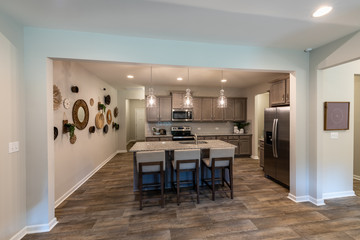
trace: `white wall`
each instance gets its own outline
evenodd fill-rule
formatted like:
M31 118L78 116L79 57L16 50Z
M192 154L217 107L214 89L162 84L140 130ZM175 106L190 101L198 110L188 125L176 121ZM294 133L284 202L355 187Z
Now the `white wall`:
M23 78L23 34L22 27L13 22L10 18L0 15L0 77L1 81L0 96L0 102L2 102L0 123L1 127L0 142L0 189L1 193L0 202L0 240L7 240L16 234L19 238L25 234L23 230L26 225L26 161L25 122L25 92ZM8 154L8 144L15 141L19 141L21 151Z
M98 112L98 102L104 103L104 96L111 95L111 101L110 105L106 105L106 112L111 109L113 122L119 123L119 115L116 119L112 112L117 105L117 90L94 75L85 70L82 66L75 62L59 60L53 60L53 83L57 85L60 90L63 99L68 98L71 103L71 108L65 109L62 103L59 109L54 111L54 125L59 129L59 134L57 138L54 142L55 164L55 201L57 205L66 198L78 185L85 178L116 153L118 149L118 131L112 128L112 122L109 126L109 130L107 134L103 134L103 129L96 129L95 133L90 134L88 130L90 126L95 126L95 117ZM89 111L89 121L87 126L82 130L76 129L74 134L78 137L74 145L69 142L69 133L62 135L62 122L64 118L64 113L69 123L73 123L72 110L73 105L77 99L82 99L87 103ZM73 93L70 89L72 85L79 86L79 93ZM92 97L95 103L92 107L89 102ZM106 91L101 90L106 87Z
M354 146L360 146L360 75L356 75L354 79L354 130ZM358 147L354 147L354 177L356 177L356 179L360 180L360 148Z
M136 140L136 133L135 124L136 126L135 109L138 108L143 108L145 112L145 100L138 100L132 99L134 100L130 100L129 109L129 115L130 127L128 128L129 130L129 140ZM145 122L144 123L145 125Z
M349 150L353 156L353 143L350 136L350 131L340 132L339 138L348 143L344 148L340 149L343 144L334 144L340 141L330 141L328 138L329 133L323 131L323 102L331 98L340 98L344 100L348 99L353 100L353 88L350 95L344 96L343 92L350 92L349 77L351 75L353 85L355 72L344 72L339 80L344 80L344 91L342 91L343 86L338 82L332 80L335 87L331 89L327 80L324 75L328 73L319 69L324 69L349 62L360 57L360 50L359 46L360 32L342 38L312 51L310 55L310 82L309 109L310 113L309 124L309 177L310 185L309 194L312 201L321 204L324 198L348 196L353 194L349 178L352 175L353 157L348 154ZM338 174L335 175L335 179L344 178L338 182L333 187L324 181L329 178L329 174L335 166L341 167ZM339 166L337 158L344 160L344 165ZM329 151L335 154L330 156L325 152ZM353 111L349 113L353 119ZM340 71L340 68L332 71ZM348 165L351 160L351 167ZM322 143L325 138L326 142ZM338 150L337 154L334 150ZM347 153L342 152L347 150Z
M44 202L33 209L28 205L29 224L47 224L53 217L54 206L49 200L53 190L48 174L48 167L53 161L50 150L54 140L47 133L52 131L52 119L46 114L52 111L51 107L44 103L44 99L51 100L47 93L52 89L47 87L52 85L52 79L47 77L47 68L46 59L50 57L145 63L150 64L162 64L207 67L248 69L259 70L296 71L296 79L296 93L290 93L296 97L293 105L297 106L291 114L291 118L293 119L291 149L296 149L291 159L292 171L297 171L290 175L296 177L291 183L290 190L291 194L295 196L307 195L308 186L303 184L307 176L307 140L308 74L308 55L302 51L214 44L125 37L113 35L32 28L25 28L25 76L27 84L27 129L30 129L27 136L28 147L27 156L29 165L34 166L27 170L27 178L29 190L27 197L29 204L34 206L38 202ZM120 121L124 123L125 100L122 94L126 95L126 91L119 91L118 98ZM126 146L126 131L120 126L119 146ZM31 114L32 106L37 106L38 114ZM298 100L302 105L295 105ZM34 138L38 141L30 141ZM36 127L38 124L41 128Z

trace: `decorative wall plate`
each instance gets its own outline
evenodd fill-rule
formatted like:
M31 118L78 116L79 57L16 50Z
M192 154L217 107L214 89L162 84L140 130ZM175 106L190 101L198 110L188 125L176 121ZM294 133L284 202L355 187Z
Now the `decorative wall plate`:
M69 109L71 104L70 105L70 100L67 98L65 98L63 102L63 105L65 109Z
M104 100L105 104L109 105L111 103L111 99L110 95L108 95L104 97Z
M95 124L96 128L100 129L103 128L104 124L104 116L103 114L99 112L99 114L98 112L95 118Z
M110 108L107 112L106 116L106 120L108 124L111 124L112 120L112 116Z
M118 115L118 107L115 107L114 110L114 117L116 118Z
M54 84L53 87L53 110L55 110L59 109L60 106L62 101L62 98L60 89Z
M78 99L74 104L73 106L72 115L75 126L80 130L84 129L87 126L89 118L89 111L88 107L86 103L83 99Z
M93 106L94 104L94 99L92 97L90 100L90 106Z
M108 131L108 125L105 125L103 129L103 132L106 134Z
M57 138L58 134L58 128L54 126L54 140Z

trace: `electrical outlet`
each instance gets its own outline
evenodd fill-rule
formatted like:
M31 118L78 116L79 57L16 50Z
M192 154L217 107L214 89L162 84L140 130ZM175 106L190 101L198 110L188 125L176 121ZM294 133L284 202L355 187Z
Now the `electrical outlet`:
M331 139L338 139L339 136L338 132L331 132Z
M18 152L19 150L19 142L17 141L15 142L10 142L9 145L9 153Z

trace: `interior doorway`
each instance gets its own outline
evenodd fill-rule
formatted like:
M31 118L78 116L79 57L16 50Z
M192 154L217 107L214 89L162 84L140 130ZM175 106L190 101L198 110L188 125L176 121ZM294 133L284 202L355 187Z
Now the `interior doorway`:
M144 141L145 139L145 108L135 108L135 140L138 141Z

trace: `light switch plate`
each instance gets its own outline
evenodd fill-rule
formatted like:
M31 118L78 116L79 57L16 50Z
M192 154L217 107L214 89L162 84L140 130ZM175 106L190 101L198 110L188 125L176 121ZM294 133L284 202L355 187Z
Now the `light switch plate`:
M331 139L338 139L339 135L338 136L338 132L331 132Z
M19 142L17 141L15 142L10 142L9 145L9 153L18 152L19 150Z

